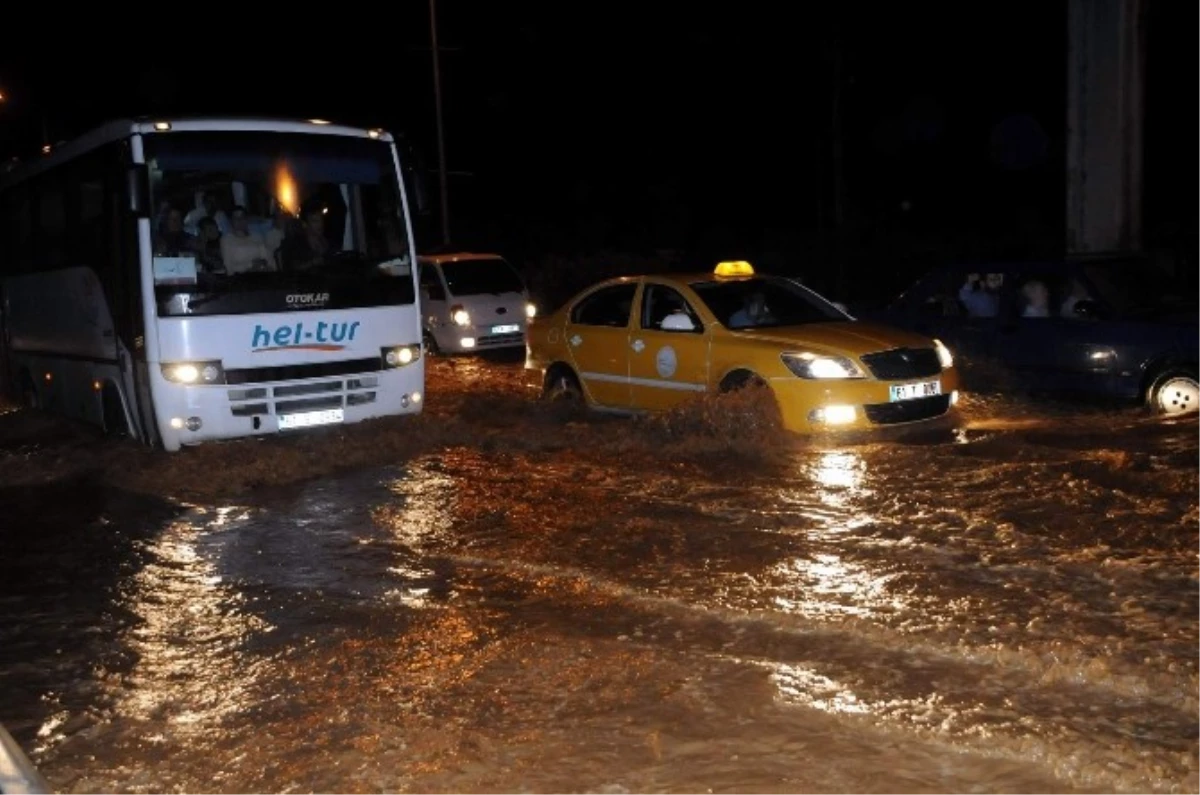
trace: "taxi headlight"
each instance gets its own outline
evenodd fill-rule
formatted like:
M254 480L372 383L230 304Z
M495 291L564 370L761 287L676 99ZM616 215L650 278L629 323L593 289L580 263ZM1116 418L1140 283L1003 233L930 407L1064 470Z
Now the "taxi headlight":
M197 362L179 362L161 363L161 371L166 379L174 383L183 384L220 384L225 382L225 375L220 361L199 361Z
M781 353L781 360L793 374L802 378L819 380L842 379L865 379L865 375L855 362L846 357L805 352Z
M943 344L939 339L933 340L935 350L937 354L942 368L947 369L953 367L953 357L951 352L948 347Z

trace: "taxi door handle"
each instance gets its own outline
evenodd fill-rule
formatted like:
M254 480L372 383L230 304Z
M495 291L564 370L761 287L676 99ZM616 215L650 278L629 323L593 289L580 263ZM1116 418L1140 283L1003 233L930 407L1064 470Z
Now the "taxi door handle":
M631 347L635 352L640 353L645 349L645 343L641 339L637 339L632 342Z

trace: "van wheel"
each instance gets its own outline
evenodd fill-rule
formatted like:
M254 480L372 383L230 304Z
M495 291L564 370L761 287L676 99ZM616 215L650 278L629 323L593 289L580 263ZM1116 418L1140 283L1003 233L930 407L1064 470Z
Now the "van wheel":
M129 434L128 426L119 395L115 387L109 384L104 387L102 395L102 406L104 430L106 435L111 438L126 438Z
M1200 409L1200 384L1195 373L1184 369L1169 369L1156 378L1147 392L1146 398L1148 407L1157 414L1172 416L1193 412Z
M440 350L434 337L427 331L423 331L423 344L425 356L436 356L440 354Z

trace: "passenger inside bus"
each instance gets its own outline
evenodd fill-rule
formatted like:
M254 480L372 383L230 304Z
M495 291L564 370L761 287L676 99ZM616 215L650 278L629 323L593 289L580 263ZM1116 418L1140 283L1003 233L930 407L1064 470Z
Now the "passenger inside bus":
M196 200L196 205L187 215L184 220L185 227L197 230L195 234L199 234L199 225L202 218L211 218L216 223L219 233L226 234L230 231L231 227L230 221L218 204L216 196L211 191L206 191L199 194Z
M281 244L287 235L293 220L281 206L275 208L272 218L272 227L265 232L264 240L269 256L270 261L279 267L279 252Z
M251 231L246 210L243 206L235 206L231 213L231 230L220 238L220 255L226 271L230 275L254 271L275 270L274 261L262 237Z
M385 261L408 254L404 225L396 222L402 210L394 198L369 183L360 187L334 182L313 182L281 193L278 185L226 174L185 172L161 183L160 221L155 224L155 251L158 256L195 256L198 273L235 275L266 271L305 270L326 265L332 255L344 249ZM227 231L221 228L222 219L230 225ZM198 207L186 213L194 201ZM189 219L195 223L194 231L188 225Z
M300 228L285 237L279 251L281 263L284 269L293 270L304 270L323 264L331 246L324 230L324 209L317 206L311 206L302 210Z
M197 239L186 231L184 227L184 217L181 211L177 207L167 206L160 221L155 249L156 255L163 256L176 257L195 252L197 248Z
M199 239L197 245L197 264L201 270L210 273L226 273L222 257L221 235L216 221L210 217L203 217L198 221L199 233Z

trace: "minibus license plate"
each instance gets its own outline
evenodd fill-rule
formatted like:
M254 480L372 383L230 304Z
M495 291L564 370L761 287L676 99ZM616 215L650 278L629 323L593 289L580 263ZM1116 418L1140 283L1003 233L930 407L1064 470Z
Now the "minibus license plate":
M894 385L890 386L890 400L893 402L940 395L940 380L931 381L910 384Z
M342 423L345 415L342 408L280 415L278 415L278 426L280 430L287 430Z

